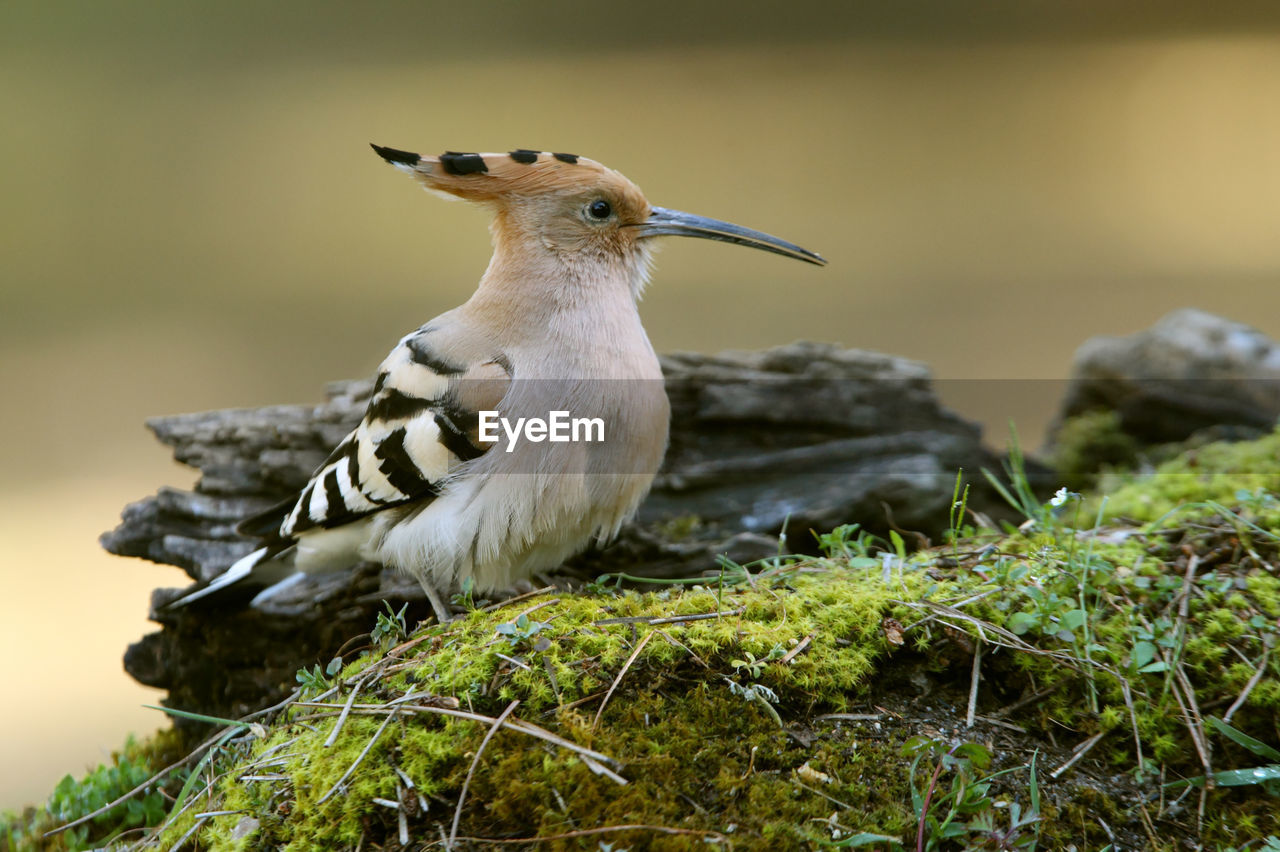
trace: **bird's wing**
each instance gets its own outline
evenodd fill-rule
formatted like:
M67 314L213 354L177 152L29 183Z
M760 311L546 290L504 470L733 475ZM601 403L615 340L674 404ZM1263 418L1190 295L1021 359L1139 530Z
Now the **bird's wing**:
M312 529L338 527L389 507L433 499L453 468L484 453L489 447L478 438L478 410L496 409L510 384L510 368L500 355L468 365L455 364L432 347L432 329L428 326L405 337L381 365L370 402L359 426L348 434L319 468L298 497L243 522L238 529L243 534L288 542Z

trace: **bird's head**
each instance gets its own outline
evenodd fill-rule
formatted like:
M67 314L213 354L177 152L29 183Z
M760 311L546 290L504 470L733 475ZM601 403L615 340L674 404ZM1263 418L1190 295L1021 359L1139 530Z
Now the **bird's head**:
M653 237L668 235L696 237L749 246L822 266L826 261L814 252L764 233L722 221L650 205L638 187L623 175L583 156L520 149L500 154L447 152L438 156L425 156L375 145L371 146L384 160L416 178L429 190L491 205L496 209L495 230L499 243L508 237L527 247L537 247L572 267L603 263L635 270L638 290Z

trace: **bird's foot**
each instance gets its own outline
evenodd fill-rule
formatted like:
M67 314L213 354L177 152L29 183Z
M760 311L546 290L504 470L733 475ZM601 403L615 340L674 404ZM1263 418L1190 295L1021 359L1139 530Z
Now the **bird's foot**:
M427 596L439 623L446 624L454 620L454 616L450 608L441 596L439 591L433 586L424 582L422 586Z

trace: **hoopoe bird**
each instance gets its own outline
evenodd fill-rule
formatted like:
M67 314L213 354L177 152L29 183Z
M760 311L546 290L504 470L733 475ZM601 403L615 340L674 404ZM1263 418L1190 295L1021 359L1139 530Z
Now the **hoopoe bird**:
M267 601L307 574L343 570L365 559L397 568L420 581L440 621L450 619L444 596L468 580L481 593L501 591L559 564L594 541L607 542L634 515L651 485L668 443L669 409L660 366L636 307L649 276L653 238L672 234L746 245L822 266L824 258L792 243L738 225L650 205L638 187L620 173L581 156L521 149L499 154L449 152L433 157L373 145L376 154L432 191L490 206L493 256L471 299L404 336L381 364L365 414L296 496L238 525L237 531L261 544L219 576L168 605L182 607L236 586L260 591L253 603ZM569 416L602 429L557 442L551 432Z

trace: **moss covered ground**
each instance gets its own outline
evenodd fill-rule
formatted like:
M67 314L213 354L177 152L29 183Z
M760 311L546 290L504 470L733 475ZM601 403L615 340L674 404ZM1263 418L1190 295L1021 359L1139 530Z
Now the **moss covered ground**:
M462 599L467 611L451 624L410 627L391 612L379 619L364 649L300 675L300 689L285 706L235 725L210 724L207 745L155 783L144 779L172 762L172 736L132 745L110 766L59 787L47 805L10 818L0 833L0 848L87 848L115 834L114 846L147 849L706 849L1279 849L1280 773L1280 437L1278 433L1253 442L1198 447L1145 474L1109 477L1105 495L1061 492L1046 502L1032 495L1015 467L1005 487L1028 520L1018 528L994 529L964 511L960 489L950 540L908 553L902 538L878 542L851 526L820 536L822 556L778 558L747 566L726 563L699 580L625 589L609 578L572 591L552 589L486 607ZM92 811L139 784L134 801L48 839L42 833Z

